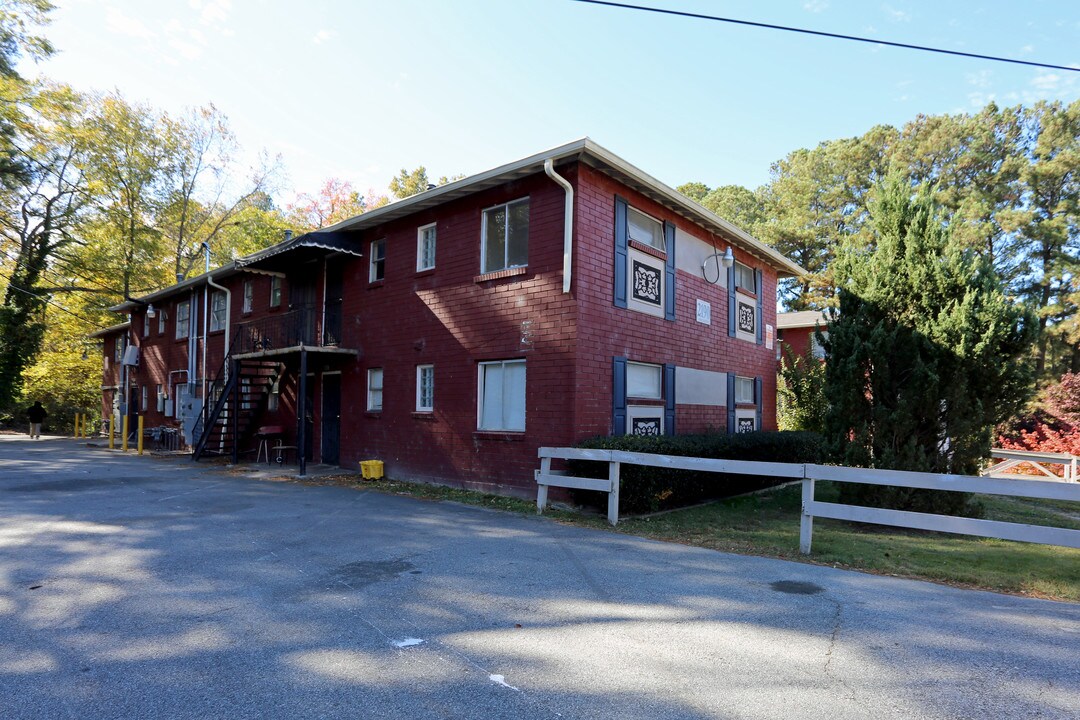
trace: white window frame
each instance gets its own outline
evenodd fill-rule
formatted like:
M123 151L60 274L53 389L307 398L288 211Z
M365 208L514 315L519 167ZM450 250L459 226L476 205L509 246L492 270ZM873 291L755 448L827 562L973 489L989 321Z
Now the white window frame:
M140 389L140 404L141 412L143 413L147 412L148 406L148 386L145 384L143 384Z
M177 309L175 321L175 339L185 339L189 337L190 330L191 306L190 300L177 302Z
M626 391L627 397L659 400L663 399L663 366L658 364L647 363L628 361L626 375ZM634 392L635 388L631 388L631 375L635 370L639 372L644 372L655 373L656 379L656 388L655 393L650 392L646 394Z
M280 307L282 296L281 277L275 275L271 277L269 307L273 308Z
M385 237L380 239L372 240L369 245L369 282L377 282L385 279L386 241ZM376 256L376 248L379 248L380 254ZM377 270L381 271L381 275L376 277Z
M143 317L142 334L142 338L148 338L150 333L150 326L151 318L147 316L144 311Z
M434 365L430 364L425 364L416 366L416 412L433 412L434 394ZM425 387L425 378L428 384Z
M751 377L736 376L735 381L735 405L747 405L756 404L757 400L755 390L755 379ZM745 390L749 388L749 399L746 399Z
M525 432L527 417L527 368L525 359L514 359L512 360L488 361L478 363L477 404L477 427L478 431L503 432ZM486 372L488 367L501 366L504 370L503 376L504 380L503 387L499 389L503 396L502 414L502 421L499 427L485 426L483 413L485 392ZM508 366L519 364L526 369L522 390L525 396L522 405L522 415L520 427L514 427L512 421L506 422L505 383L506 374L504 369Z
M436 264L437 223L431 223L426 225L419 227L417 231L417 261L416 270L419 272L434 269ZM430 252L426 251L430 248Z
M496 272L524 267L528 267L528 231L525 237L525 247L526 263L519 265L509 265L509 247L508 238L510 230L510 207L522 204L530 206L530 196L521 198L487 208L482 211L481 218L481 274ZM488 224L487 219L489 213L501 210L506 213L507 221L504 231L504 249L503 264L499 267L490 268L485 266L487 258L487 228Z
M368 412L381 412L383 408L384 378L384 368L379 367L367 369L367 403L366 407ZM377 378L377 388L375 381Z
M209 327L208 332L213 332L225 330L226 316L228 311L225 292L220 290L215 290L210 297L210 310Z
M253 312L254 296L254 280L248 279L243 282L243 292L242 311L244 314Z
M627 205L627 233L628 239L653 248L658 251L662 252L666 252L666 245L663 222L631 206ZM655 230L652 240L634 236L633 229L635 224L633 221L635 215L639 217L646 222L636 222L637 226L644 228L645 224L655 226Z
M750 294L756 296L760 290L757 286L757 275L755 269L748 265L735 261L735 279L736 289L746 294ZM743 269L750 279L751 283L750 287L748 287L740 281Z
M158 310L158 322L157 333L159 336L164 334L166 329L166 323L167 313L163 308Z

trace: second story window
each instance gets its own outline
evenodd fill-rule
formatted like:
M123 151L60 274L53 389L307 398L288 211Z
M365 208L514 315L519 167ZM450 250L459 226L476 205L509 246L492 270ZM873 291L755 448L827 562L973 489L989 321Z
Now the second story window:
M209 331L216 331L223 330L225 326L226 314L226 298L224 293L220 291L215 291L211 296L211 303L209 323Z
M525 198L513 202L487 209L483 213L481 254L482 258L481 273L489 273L511 268L524 267L528 265L529 199Z
M270 297L270 307L275 308L280 307L282 294L281 279L279 276L271 276Z
M157 324L157 334L162 336L165 332L166 324L166 316L167 314L163 308L158 311L157 316L158 317Z
M175 323L175 339L186 339L189 335L190 311L190 301L184 301L177 304Z
M421 271L433 269L435 265L436 233L436 226L435 223L418 228L417 267L417 272Z
M254 284L252 280L245 280L243 284L243 296L242 313L249 313L253 311L254 289Z
M627 227L630 240L644 244L660 251L665 251L664 231L662 223L629 206L627 213Z
M383 280L385 276L385 263L386 243L386 239L380 239L371 242L370 247L369 274L369 282L374 282Z
M114 361L118 364L122 362L124 350L124 338L121 336L117 336L114 345Z
M735 262L735 284L737 289L749 294L756 295L758 291L755 271L750 267L741 263Z

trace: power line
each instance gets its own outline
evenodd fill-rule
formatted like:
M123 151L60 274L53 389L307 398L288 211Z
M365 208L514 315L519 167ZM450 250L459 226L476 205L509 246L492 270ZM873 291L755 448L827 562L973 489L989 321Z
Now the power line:
M0 274L0 278L5 278L8 282L7 288L41 300L45 303L54 307L74 317L83 321L92 326L98 326L100 323L73 312L55 302L51 299L43 295L23 289L13 282L13 277L8 275Z
M1080 72L1080 67L1072 67L1011 58L964 52L857 36L792 27L675 10L600 0L574 0L578 2L617 8L650 12L669 15L714 21L760 28L783 31L844 40L957 56L1043 68L1074 72Z

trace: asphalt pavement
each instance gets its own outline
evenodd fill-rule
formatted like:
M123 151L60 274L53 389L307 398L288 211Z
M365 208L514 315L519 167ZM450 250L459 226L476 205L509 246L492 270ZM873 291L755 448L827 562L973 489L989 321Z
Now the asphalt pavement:
M133 457L68 440L0 436L0 718L722 718L1080 718L1080 605L1044 601L668 544L453 504L431 502L346 488L301 485L174 458Z

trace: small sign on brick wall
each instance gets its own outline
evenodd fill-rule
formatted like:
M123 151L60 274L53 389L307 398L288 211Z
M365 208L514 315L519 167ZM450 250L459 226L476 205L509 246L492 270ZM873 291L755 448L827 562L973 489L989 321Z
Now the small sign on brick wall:
M765 343L766 349L773 349L774 345L774 341L775 331L773 326L769 324L766 324L765 329Z
M698 299L696 305L696 318L697 322L709 325L711 324L711 306L709 302Z

